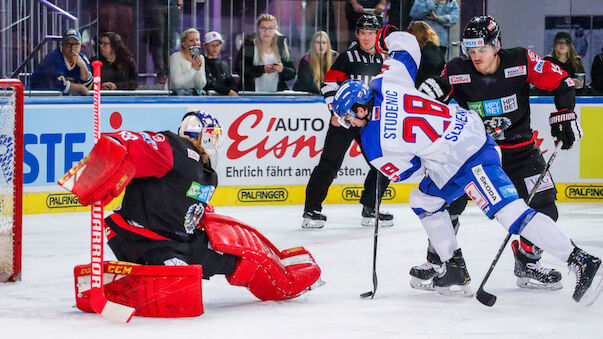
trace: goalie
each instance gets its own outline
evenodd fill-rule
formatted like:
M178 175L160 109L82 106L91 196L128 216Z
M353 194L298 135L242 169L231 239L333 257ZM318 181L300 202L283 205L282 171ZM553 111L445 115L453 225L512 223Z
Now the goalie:
M216 274L225 274L229 284L246 287L260 300L280 300L294 298L307 291L320 277L320 269L308 251L301 247L280 251L257 230L234 219L215 214L209 202L217 185L217 175L214 169L222 134L218 121L209 114L199 111L186 113L177 134L167 131L158 133L121 131L103 134L89 155L68 172L58 183L76 195L83 206L100 200L104 206L125 189L122 205L116 208L114 213L105 219L105 227L108 243L118 260L147 265L202 265L204 280Z

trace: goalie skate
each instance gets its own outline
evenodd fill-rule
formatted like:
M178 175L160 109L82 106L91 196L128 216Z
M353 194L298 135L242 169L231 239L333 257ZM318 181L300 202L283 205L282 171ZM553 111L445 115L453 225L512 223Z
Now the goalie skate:
M453 254L452 258L451 258L442 265L442 272L433 278L432 281L436 291L440 294L448 296L455 296L472 297L474 293L469 284L471 279L466 268L465 262L462 256L461 250L457 249Z
M361 225L367 227L374 227L375 223L375 210L371 208L364 206L362 211L362 215L363 219L361 221ZM383 212L379 211L379 226L384 227L391 227L394 225L393 218L394 218L392 214L387 212Z
M326 216L320 213L320 211L304 211L303 215L303 219L301 227L304 228L323 228L327 218Z
M543 267L537 259L530 259L521 252L519 241L514 240L511 245L515 258L514 274L517 278L516 285L521 288L552 290L557 290L562 288L560 272L550 268Z

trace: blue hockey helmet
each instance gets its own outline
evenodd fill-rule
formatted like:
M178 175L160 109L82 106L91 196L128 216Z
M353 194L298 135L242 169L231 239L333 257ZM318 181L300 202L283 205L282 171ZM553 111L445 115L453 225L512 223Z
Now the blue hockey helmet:
M353 108L355 104L364 105L368 103L372 99L372 95L368 86L363 81L355 79L349 79L342 83L335 95L333 105L333 110L339 117L338 121L344 128L348 128L352 125L346 118L356 117L356 113Z

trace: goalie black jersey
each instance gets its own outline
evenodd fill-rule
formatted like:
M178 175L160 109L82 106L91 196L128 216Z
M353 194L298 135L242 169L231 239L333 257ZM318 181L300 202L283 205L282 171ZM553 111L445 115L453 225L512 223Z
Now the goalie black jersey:
M107 135L118 139L128 150L128 158L133 161L136 168L136 175L126 188L121 207L117 207L114 214L108 217L113 221L107 223L115 233L131 241L144 238L159 240L176 240L185 241L195 237L195 228L203 215L205 207L211 198L217 185L217 175L208 163L203 163L202 155L190 141L168 131L159 133L121 131Z
M489 133L502 148L516 147L531 144L533 135L530 125L530 111L529 100L530 84L547 91L552 91L555 96L555 103L557 110L566 109L573 111L575 103L574 81L560 67L541 58L533 52L524 48L514 48L512 49L501 49L498 54L500 58L500 64L495 74L487 75L479 73L474 67L470 58L456 58L447 63L442 73L443 77L447 78L453 89L452 96L460 106L478 112L482 119Z

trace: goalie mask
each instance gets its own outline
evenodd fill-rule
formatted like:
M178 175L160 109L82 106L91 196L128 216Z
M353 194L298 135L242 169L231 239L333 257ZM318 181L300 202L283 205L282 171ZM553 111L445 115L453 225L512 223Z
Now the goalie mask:
M221 127L217 119L205 112L201 111L187 112L183 118L178 131L179 136L187 136L200 141L201 145L209 156L212 168L216 169L218 160L218 154L222 147L223 135Z

